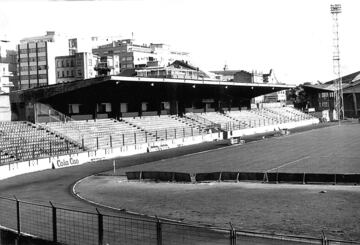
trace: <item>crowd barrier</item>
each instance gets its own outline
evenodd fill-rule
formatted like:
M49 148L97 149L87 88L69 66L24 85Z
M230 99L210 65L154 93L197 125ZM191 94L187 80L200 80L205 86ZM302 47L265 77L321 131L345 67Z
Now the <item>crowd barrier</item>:
M169 181L176 182L191 182L191 177L189 173L171 172L148 171L135 171L133 172L126 172L127 179L131 181L132 180L137 180L141 181L143 180L158 181L171 182Z
M144 153L152 151L151 148L155 147L159 150L163 150L173 148L200 143L208 141L219 140L223 138L223 132L218 132L209 134L199 135L182 138L133 145L93 150L78 153L45 158L26 161L9 163L5 165L0 165L0 180L23 174L39 171L50 169L55 169L80 165L86 163L126 156Z
M155 245L164 244L181 245L185 244L232 245L240 244L247 245L254 244L287 245L313 244L330 245L336 244L351 245L360 244L359 242L345 241L330 239L323 233L316 237L255 232L237 229L231 225L222 228L182 223L150 216L118 215L110 215L101 210L79 210L72 208L64 207L59 204L47 203L36 203L5 197L0 197L0 244L37 245L57 245L61 244L74 245L134 244L141 245Z
M198 173L184 173L172 172L150 171L134 171L130 172L126 172L127 180L145 180L171 182L206 182L231 181L235 182L242 181L276 183L288 183L311 184L351 184L355 185L360 184L360 174L340 174L336 173L332 174L326 173L296 173L274 172L220 172Z

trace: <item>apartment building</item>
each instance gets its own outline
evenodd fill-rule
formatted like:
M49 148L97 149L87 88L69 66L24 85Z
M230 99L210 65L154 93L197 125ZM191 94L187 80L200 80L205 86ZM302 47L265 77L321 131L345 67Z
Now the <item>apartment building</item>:
M56 68L56 83L60 83L69 82L77 80L81 80L95 77L96 73L94 69L97 63L97 56L87 52L82 52L80 53L76 53L72 55L62 56L58 56L55 58Z
M180 60L185 62L189 60L189 54L185 52L180 52L172 51L168 45L162 44L152 44L148 45L144 44L139 45L134 43L132 39L124 39L122 40L114 41L105 45L102 45L95 49L93 49L93 53L101 57L108 56L118 55L120 59L119 61L120 65L120 71L128 69L137 69L154 66L160 66L165 67L172 63L176 60Z
M8 80L15 86L17 86L17 82L18 78L17 76L17 72L18 66L17 68L18 63L17 59L18 59L17 55L17 51L15 49L15 45L9 41L5 40L0 40L0 63L8 64L8 70L11 75Z
M58 56L68 54L68 40L64 37L58 35L51 31L48 31L45 36L31 37L22 39L17 47L19 64L18 65L19 70L18 79L18 89L26 89L43 86L54 84L56 83L56 72L55 57Z

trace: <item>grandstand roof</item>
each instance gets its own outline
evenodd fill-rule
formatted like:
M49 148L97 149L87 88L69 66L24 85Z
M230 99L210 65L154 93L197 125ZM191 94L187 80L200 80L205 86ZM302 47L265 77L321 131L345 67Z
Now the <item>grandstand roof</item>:
M343 76L342 79L342 83L346 84L357 81L358 80L360 80L360 71L359 71ZM331 80L327 82L325 82L325 84L329 84L333 83L336 79L332 80Z
M295 87L296 85L260 83L239 83L228 81L227 82L213 79L201 79L197 80L187 79L158 78L138 77L114 76L105 76L88 79L58 84L24 90L14 91L10 93L11 102L34 101L38 101L58 95L75 91L84 88L98 85L113 86L120 83L135 85L140 87L147 83L149 84L156 83L172 86L177 86L181 85L185 86L194 85L213 86L221 88L227 86L231 88L235 88L237 92L247 96L250 94L254 96L265 94Z
M343 76L342 79L341 77L344 91L345 93L347 89L348 88L353 88L359 85L360 83L360 71ZM305 88L317 90L324 91L332 92L336 90L336 86L335 88L334 83L335 80L331 80L323 84L309 85L303 85Z

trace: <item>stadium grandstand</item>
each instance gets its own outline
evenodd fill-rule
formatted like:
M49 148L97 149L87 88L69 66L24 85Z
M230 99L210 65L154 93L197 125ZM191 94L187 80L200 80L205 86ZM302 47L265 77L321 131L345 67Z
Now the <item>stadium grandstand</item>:
M144 144L150 146L155 142L165 143L172 140L188 138L222 132L226 133L219 138L231 136L233 131L237 131L260 128L264 131L271 131L287 123L293 123L310 120L314 124L314 118L302 112L290 107L264 107L250 110L250 99L256 96L294 87L286 84L256 83L241 83L208 79L187 79L111 76L89 79L11 92L10 96L13 122L0 122L1 153L0 160L2 164L12 162L29 160L76 153L86 151Z

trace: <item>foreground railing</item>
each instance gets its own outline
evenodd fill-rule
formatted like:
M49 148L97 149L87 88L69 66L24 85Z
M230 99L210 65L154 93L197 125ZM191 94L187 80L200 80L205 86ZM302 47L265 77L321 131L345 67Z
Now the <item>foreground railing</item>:
M19 237L29 235L52 243L49 244L85 244L89 245L120 244L152 244L156 245L167 244L225 244L227 245L246 244L320 244L324 245L331 244L360 244L359 242L341 241L329 239L323 234L317 238L312 237L271 234L238 230L231 225L227 228L215 228L197 225L186 224L147 216L142 216L121 212L118 216L105 213L97 209L93 211L88 211L78 210L54 203L42 204L19 200L16 198L0 197L0 225L2 230L9 230ZM7 244L3 242L0 244Z

